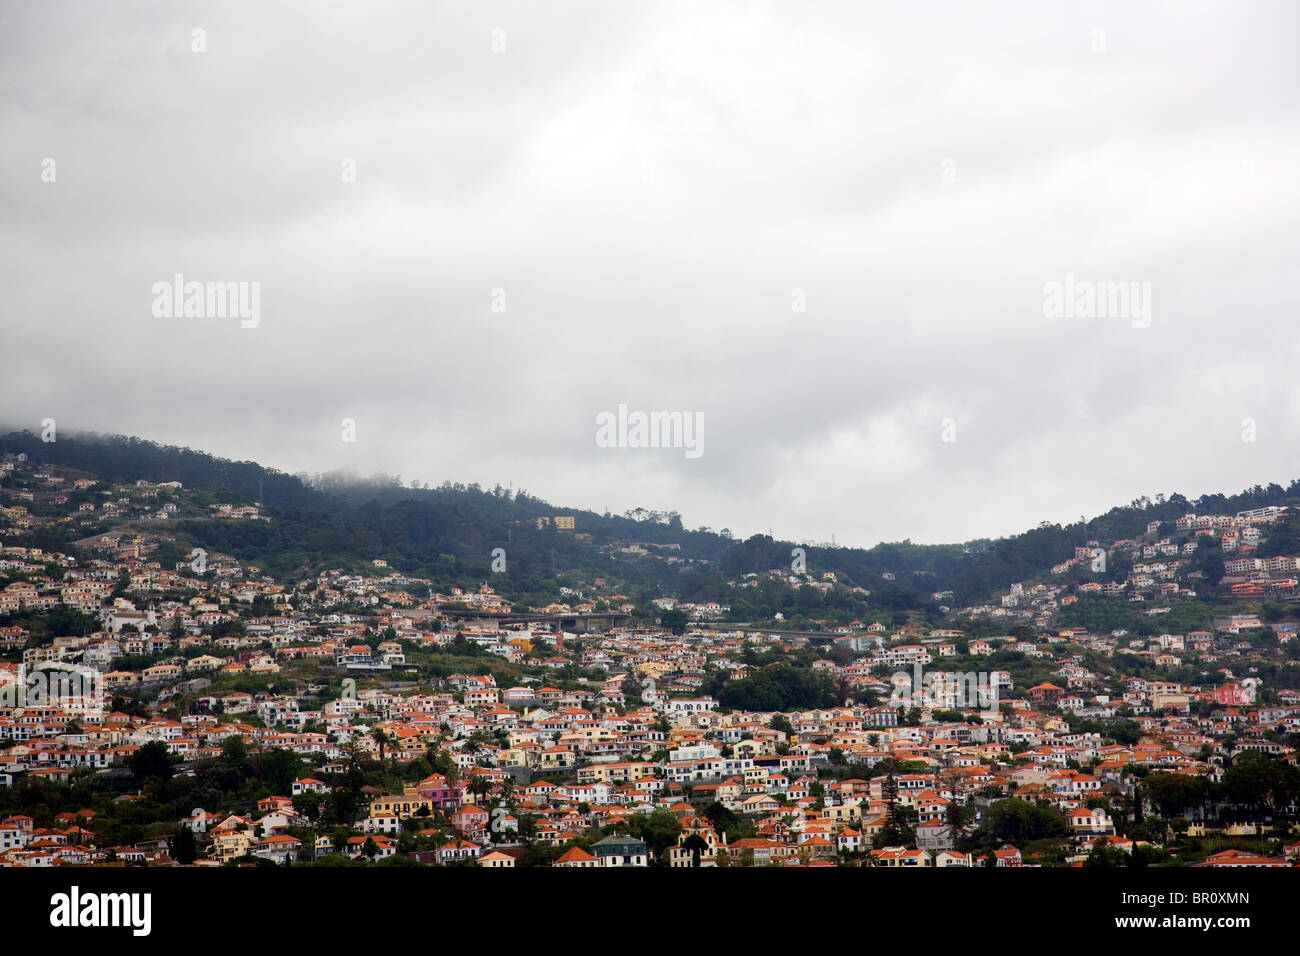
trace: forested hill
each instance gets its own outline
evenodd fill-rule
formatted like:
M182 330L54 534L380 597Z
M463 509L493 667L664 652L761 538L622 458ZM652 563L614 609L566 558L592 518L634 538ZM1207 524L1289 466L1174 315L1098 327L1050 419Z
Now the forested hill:
M725 582L747 573L790 567L792 543L760 535L741 541L707 529L688 530L677 512L634 511L620 516L555 506L521 491L452 484L424 488L404 486L391 479L357 479L338 475L302 476L132 437L61 433L57 442L45 443L28 431L0 435L0 453L26 453L35 462L79 470L110 482L180 481L187 492L205 492L236 503L260 503L273 522L184 521L178 530L279 574L304 574L326 567L358 567L381 555L407 573L435 578L439 585L474 584L488 579L492 548L508 547L510 578L520 598L553 593L557 583L603 577L639 600L655 594L677 595L687 600L727 600ZM833 571L841 583L868 587L888 608L911 609L929 604L931 592L953 590L956 605L980 602L1013 583L1043 576L1088 540L1109 541L1142 535L1151 520L1170 522L1187 512L1229 513L1270 504L1300 506L1300 480L1288 486L1258 486L1235 495L1210 495L1191 501L1177 494L1135 501L1093 519L1064 526L1046 524L1014 537L950 545L881 544L869 549L804 546L809 572ZM574 533L563 531L538 518L573 515ZM621 550L632 543L650 553L635 559ZM1274 548L1293 543L1283 532Z

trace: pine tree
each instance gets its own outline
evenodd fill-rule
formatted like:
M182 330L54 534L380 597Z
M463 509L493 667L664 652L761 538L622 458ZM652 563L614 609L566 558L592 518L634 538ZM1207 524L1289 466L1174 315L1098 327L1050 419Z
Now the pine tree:
M192 831L188 826L182 825L178 829L172 845L172 855L175 860L183 865L191 865L197 856L197 845Z
M877 848L888 846L903 846L914 847L915 835L902 816L902 809L898 802L898 787L897 782L891 772L882 783L882 795L887 807L885 824L873 840L873 845Z

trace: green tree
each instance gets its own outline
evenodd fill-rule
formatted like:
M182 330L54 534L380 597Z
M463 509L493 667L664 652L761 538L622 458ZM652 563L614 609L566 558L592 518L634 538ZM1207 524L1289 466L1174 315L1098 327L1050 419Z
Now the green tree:
M1257 813L1291 805L1300 793L1300 768L1255 751L1243 751L1235 759L1232 766L1224 772L1222 784L1224 797L1231 803L1252 813Z
M691 853L692 867L698 868L700 865L701 855L708 850L708 844L702 837L697 834L690 834L680 845Z
M668 629L675 635L680 635L685 633L688 623L687 615L683 610L676 608L663 611L660 615L660 625Z
M894 776L891 772L882 783L882 797L886 805L886 819L885 824L873 839L873 846L878 849L889 846L902 846L915 848L916 832L909 826L898 799L898 785Z
M1068 831L1068 824L1064 816L1049 807L1041 806L1019 798L1008 798L994 802L988 809L985 822L981 828L983 835L996 844L1008 843L1017 844L1033 840L1065 836Z
M188 865L194 862L197 856L197 847L195 838L189 826L181 825L178 829L172 845L171 854L175 860L183 865Z
M374 739L378 746L380 764L385 761L385 749L390 738L387 731L380 727L376 727L371 730L370 736Z
M291 790L293 781L300 778L307 770L307 764L294 752L285 748L274 748L260 756L256 762L260 776L273 793L288 794Z
M314 823L320 818L322 806L320 794L309 791L295 795L291 799L295 811L310 822Z
M681 831L680 823L674 815L665 808L659 806L649 814L639 814L630 819L628 827L631 835L646 842L651 861L655 865L661 863L664 851L669 847L676 844Z
M171 756L166 743L159 741L152 741L139 748L130 760L131 769L138 779L142 781L151 779L168 780L172 777L174 770Z
M1094 844L1085 861L1085 866L1095 868L1116 868L1128 865L1128 854L1121 850L1111 846L1102 840L1098 840Z

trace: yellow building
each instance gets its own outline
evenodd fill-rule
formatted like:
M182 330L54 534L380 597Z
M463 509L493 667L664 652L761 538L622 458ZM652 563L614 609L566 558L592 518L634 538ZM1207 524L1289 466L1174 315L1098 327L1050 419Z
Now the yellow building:
M425 808L432 814L433 806L431 798L422 796L417 792L406 792L402 794L380 796L372 801L370 807L370 817L394 815L402 819L408 818Z
M255 843L250 830L234 830L214 835L213 854L217 859L223 862L249 854Z

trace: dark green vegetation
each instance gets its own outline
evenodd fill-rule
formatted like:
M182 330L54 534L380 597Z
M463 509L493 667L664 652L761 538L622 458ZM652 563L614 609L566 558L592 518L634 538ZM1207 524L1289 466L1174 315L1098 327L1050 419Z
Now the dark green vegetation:
M785 663L777 663L762 668L739 680L722 683L717 692L718 703L725 708L759 711L794 711L830 707L837 703L832 682L825 676L806 668L797 668Z
M231 553L276 575L307 574L325 568L359 569L379 555L401 572L433 579L436 587L473 586L489 579L521 603L546 603L559 587L601 577L640 605L661 594L692 602L715 601L732 606L731 620L766 620L779 610L793 624L815 618L845 621L870 615L882 619L914 612L938 615L929 594L952 589L956 605L976 603L1014 582L1041 576L1091 538L1107 542L1141 535L1151 519L1170 522L1188 511L1225 513L1272 504L1300 505L1300 484L1258 486L1234 496L1210 495L1191 501L1178 494L1138 500L1086 522L1048 524L1009 538L952 545L881 544L869 549L805 546L807 567L814 577L833 571L837 585L825 594L760 577L755 588L731 588L729 579L790 567L792 544L761 535L737 542L727 530L686 529L679 514L636 510L622 516L559 508L521 491L446 483L436 488L403 486L397 478L348 479L337 476L294 476L249 462L231 462L188 449L117 436L67 435L48 445L27 431L0 436L0 452L25 452L36 462L78 469L109 482L181 481L186 489L234 504L260 502L273 522L181 520L173 530L212 551ZM1300 552L1300 523L1291 522L1272 532L1261 554ZM33 537L35 545L57 548L86 533L65 528ZM577 533L537 526L537 519L558 514L574 515ZM1197 553L1210 584L1222 573L1219 555ZM507 573L490 573L491 553L496 546L508 549ZM626 543L640 543L650 554L636 557L618 551Z

